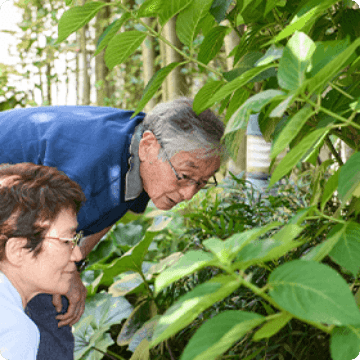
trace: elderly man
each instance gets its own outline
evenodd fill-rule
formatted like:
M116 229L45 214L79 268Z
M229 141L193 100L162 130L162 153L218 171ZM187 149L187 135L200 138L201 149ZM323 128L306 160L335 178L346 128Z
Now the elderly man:
M220 141L224 131L223 125L209 109L197 116L192 109L192 99L181 98L171 102L159 104L148 114L141 113L131 118L133 112L110 108L82 106L68 106L16 109L0 113L0 163L13 163L28 162L56 167L80 185L88 201L78 214L78 231L82 230L86 236L80 245L83 259L87 256L92 249L111 227L129 210L138 213L144 212L150 198L158 209L169 210L178 203L190 199L213 178L220 165L220 160L223 150ZM62 299L59 295L41 294L33 298L28 307L30 315L40 329L41 336L38 359L60 359L65 360L73 358L73 340L70 327L79 320L84 310L86 290L82 284L79 274L74 274L71 288ZM59 328L50 327L49 317L56 317ZM61 309L67 313L58 315Z

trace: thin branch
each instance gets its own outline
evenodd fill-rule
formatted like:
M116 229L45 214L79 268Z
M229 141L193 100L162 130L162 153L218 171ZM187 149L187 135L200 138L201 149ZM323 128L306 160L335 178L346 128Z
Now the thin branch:
M169 353L171 360L176 360L172 353L171 349L168 343L168 341L165 341L166 347L169 352Z
M340 156L334 147L329 137L329 135L327 135L324 140L329 149L334 156L337 161L341 167L343 164L343 162Z

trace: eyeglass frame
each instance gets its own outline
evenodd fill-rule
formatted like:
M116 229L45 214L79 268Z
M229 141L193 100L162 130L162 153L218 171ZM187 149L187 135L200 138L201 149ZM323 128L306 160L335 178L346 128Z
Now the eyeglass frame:
M49 239L53 239L58 240L65 244L72 243L72 250L78 245L80 241L83 237L83 231L79 231L81 232L76 233L73 238L65 238L53 237L45 236L44 239L48 238Z
M189 185L185 185L184 187L195 185L198 187L196 188L205 188L208 184L209 186L212 185L217 186L218 184L215 175L211 176L213 177L215 182L214 184L206 182L205 185L202 185L202 183L197 181L194 179L190 178L188 179ZM164 147L158 139L160 146L164 152L166 159L170 165L170 166L174 173L178 181L183 180L185 180L184 177L180 177L180 176L176 171L170 160Z

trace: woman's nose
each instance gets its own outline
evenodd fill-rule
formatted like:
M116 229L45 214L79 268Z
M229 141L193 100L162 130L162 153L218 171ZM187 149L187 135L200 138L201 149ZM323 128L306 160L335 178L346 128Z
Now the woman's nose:
M82 254L80 249L79 246L75 246L75 247L72 251L71 257L71 261L78 261L82 260Z

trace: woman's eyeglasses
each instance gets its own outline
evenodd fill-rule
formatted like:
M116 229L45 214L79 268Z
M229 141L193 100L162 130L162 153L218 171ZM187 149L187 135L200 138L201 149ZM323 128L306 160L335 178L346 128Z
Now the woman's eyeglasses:
M73 238L62 238L45 236L44 238L46 238L58 240L66 244L72 243L71 244L73 250L79 243L83 236L83 231L78 232Z

